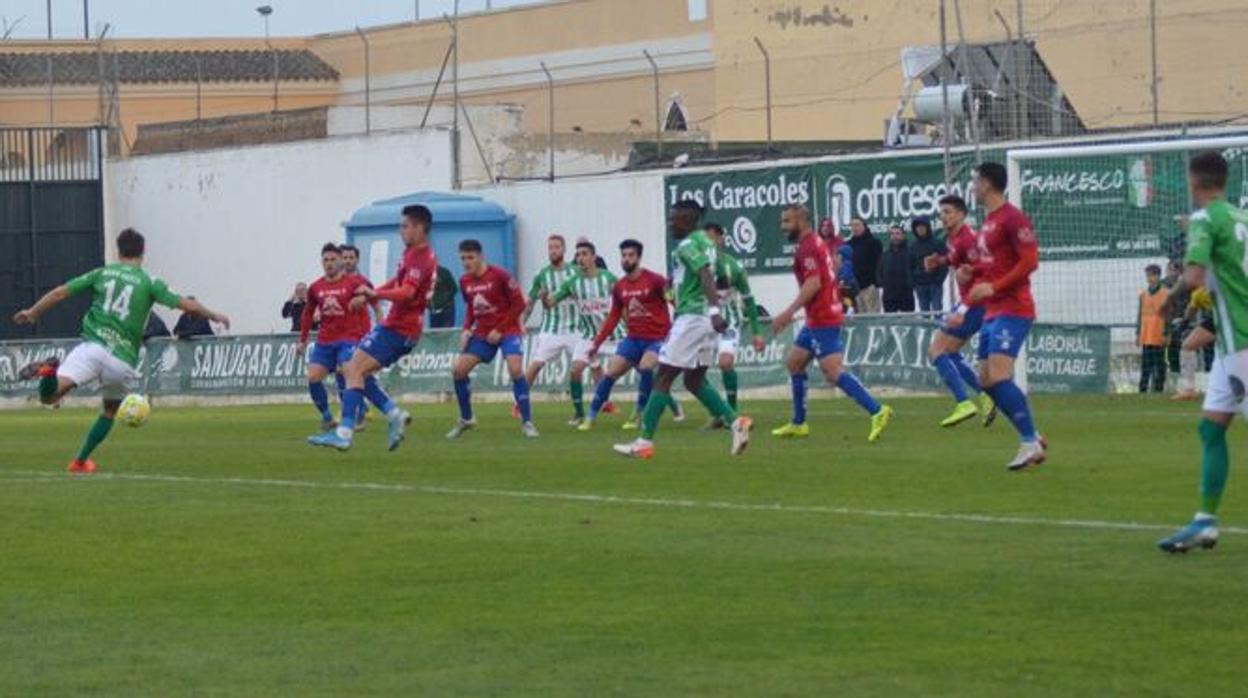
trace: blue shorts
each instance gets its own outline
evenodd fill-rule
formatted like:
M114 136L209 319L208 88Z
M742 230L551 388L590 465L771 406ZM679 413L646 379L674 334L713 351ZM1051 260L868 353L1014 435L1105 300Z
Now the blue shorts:
M817 359L822 359L829 355L841 353L843 350L840 337L841 328L837 327L811 328L805 326L797 335L794 345L814 354Z
M616 356L623 358L631 364L635 366L639 364L645 354L650 353L658 354L663 344L662 340L652 340L627 337L617 344Z
M1002 354L1017 358L1019 353L1025 344L1026 338L1034 322L1033 320L1014 316L1000 316L989 320L985 323L980 333L977 355L980 360L986 359L993 354Z
M334 373L341 366L347 363L350 359L356 346L354 342L336 342L327 344L317 343L313 345L307 363L322 366Z
M380 364L384 367L390 366L412 351L416 344L415 340L409 339L390 329L383 326L377 326L358 344L358 349L375 359Z
M962 324L956 328L945 325L941 327L941 332L948 336L963 340L967 340L979 333L983 325L986 308L981 305L969 308L964 315Z
M483 363L487 364L491 363L501 348L504 357L523 355L523 343L521 334L504 336L498 345L491 344L483 338L474 336L470 338L463 353L475 356Z

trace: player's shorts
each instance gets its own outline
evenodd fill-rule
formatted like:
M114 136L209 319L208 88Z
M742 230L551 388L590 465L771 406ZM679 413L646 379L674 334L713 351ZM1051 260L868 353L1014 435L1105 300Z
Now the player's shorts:
M827 327L817 328L803 327L796 337L794 345L812 353L817 359L821 360L827 356L844 352L840 336L841 332L841 327Z
M483 363L490 364L501 349L504 357L523 355L523 346L522 335L507 335L497 345L489 343L485 338L473 336L469 340L463 353L475 356Z
M962 323L957 327L952 327L947 324L941 327L940 331L948 336L963 340L967 340L979 333L983 326L986 308L982 305L970 307L964 314Z
M138 389L141 377L137 370L115 356L104 346L91 342L83 342L75 347L60 364L57 371L58 377L65 378L73 382L76 386L84 387L97 382L101 396L105 400L120 400L130 393Z
M316 343L311 348L308 363L324 367L332 372L349 361L356 347L355 342L335 342L333 343Z
M730 328L718 337L718 355L723 355L727 354L736 357L738 353L740 341L740 331L736 328Z
M1203 409L1210 412L1229 413L1243 412L1247 415L1245 397L1245 386L1248 386L1248 350L1242 350L1232 354L1224 354L1220 352L1215 356L1208 375L1208 384Z
M668 336L660 351L660 363L678 368L691 369L709 367L715 364L718 336L708 316L698 315L680 315L675 319Z
M578 346L582 339L577 333L539 333L534 342L530 354L530 360L535 362L548 363L558 357L561 353L566 352L571 356L575 356Z
M416 345L418 339L408 338L384 326L377 326L360 342L357 348L374 359L385 368L392 365L404 356L410 353Z
M999 316L987 320L980 331L977 355L980 360L984 360L994 354L1002 354L1017 358L1024 345L1028 334L1034 322L1030 319L1014 316Z
M618 343L615 355L624 359L634 366L639 365L643 357L649 353L660 354L664 341L630 337L626 337Z
M589 359L589 351L593 345L593 339L580 339L577 344L575 349L572 354L573 361L587 364L596 364ZM603 357L613 355L616 350L616 342L606 341L599 349L597 355L600 362Z

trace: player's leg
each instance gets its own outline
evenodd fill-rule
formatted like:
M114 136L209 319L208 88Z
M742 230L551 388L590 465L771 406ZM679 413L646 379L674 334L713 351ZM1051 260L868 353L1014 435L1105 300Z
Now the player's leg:
M610 399L610 395L616 382L640 361L643 349L642 344L636 340L626 338L620 342L615 353L612 357L603 376L596 384L587 419L578 427L584 431L591 430L602 408Z
M99 381L102 404L101 411L88 431L78 452L68 468L71 473L89 474L97 469L90 456L108 436L114 426L116 414L125 395L138 389L141 376L135 369L112 355L100 345L83 345L93 347L81 353L97 366L95 380ZM72 372L74 364L67 358L67 364Z
M308 392L313 404L321 418L323 432L333 428L336 424L329 403L329 394L324 382L331 372L338 368L338 364L336 352L331 352L329 345L314 344L310 351L307 369ZM340 402L345 399L346 386L341 373L334 373L338 384Z
M821 371L828 383L835 385L840 389L870 415L871 419L868 441L873 443L879 439L891 421L893 412L891 407L880 404L858 378L849 371L844 369L842 352L838 337L834 338L829 335L820 345L820 351L827 351L829 344L835 344L836 351L821 356L816 352Z
M585 370L588 365L587 357L579 356L573 360L569 374L569 389L574 412L574 416L569 422L569 426L578 427L585 417L584 404L584 386L583 379Z
M510 336L504 338L500 345L500 351L503 353L512 382L513 398L521 413L522 425L522 434L527 438L535 438L540 435L532 420L530 387L523 369L523 345L521 336Z
M394 451L404 441L406 429L411 424L411 415L400 407L394 399L385 391L377 377L381 370L394 363L414 347L410 344L404 342L404 346L385 358L384 362L362 351L354 351L345 371L349 385L355 385L362 382L362 392L365 400L360 400L360 407L356 415L356 432L362 429L364 416L367 411L367 403L372 403L387 419L388 449ZM355 354L362 354L362 359L355 359Z
M458 423L447 434L447 438L454 439L476 426L471 403L470 378L471 373L478 364L492 362L498 348L479 338L470 339L456 359L452 371L453 384L459 411Z
M981 333L979 351L980 357L981 382L986 392L1015 428L1020 437L1020 448L1015 457L1006 467L1012 471L1020 471L1045 462L1045 445L1034 425L1028 399L1014 380L1015 360L1025 341L1031 325L1031 321L1021 318L1003 316L986 323Z
M107 437L114 426L116 414L121 404L121 398L107 398L102 401L101 410L85 436L84 440L73 461L69 464L68 469L70 473L79 474L90 474L96 471L97 466L90 458L92 454Z
M739 344L739 335L737 330L731 330L720 336L718 343L717 360L723 383L727 401L734 411L738 408L738 376L735 367Z
M962 352L966 340L962 337L949 334L942 330L937 330L929 350L929 358L955 401L954 411L939 424L943 427L953 427L978 415L979 410L970 398L970 390L979 391L980 384L972 369L966 362ZM968 376L973 380L967 381Z
M807 330L803 329L799 333L786 359L786 368L790 377L790 387L792 406L792 416L790 422L772 430L771 435L782 438L801 438L809 435L809 427L807 421L808 366L814 357L811 338Z

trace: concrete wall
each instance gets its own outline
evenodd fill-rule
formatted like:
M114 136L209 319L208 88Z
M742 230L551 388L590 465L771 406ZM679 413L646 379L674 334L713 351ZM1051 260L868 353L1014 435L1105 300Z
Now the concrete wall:
M319 273L319 247L323 242L344 240L341 224L356 209L375 200L419 190L449 190L451 174L450 135L442 130L340 138L222 150L137 157L110 161L106 167L106 227L110 236L128 225L141 230L148 238L147 267L182 293L194 294L234 318L236 333L261 333L289 329L278 311L297 281L314 279Z

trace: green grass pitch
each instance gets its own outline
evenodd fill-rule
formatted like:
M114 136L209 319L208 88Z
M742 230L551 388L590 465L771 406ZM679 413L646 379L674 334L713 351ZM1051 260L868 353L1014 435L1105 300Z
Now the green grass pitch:
M906 695L1233 695L1245 689L1248 648L1248 529L1228 530L1216 551L1168 558L1153 542L1190 517L1197 504L1197 407L1137 398L1038 398L1037 420L1051 442L1050 462L1033 473L1007 474L1002 467L1016 446L1009 426L936 428L949 400L896 399L897 418L880 444L866 444L867 421L847 400L813 401L809 441L777 442L766 432L788 416L784 402L748 403L759 429L745 457L728 457L726 435L701 433L702 414L690 400L690 422L662 424L656 460L638 463L613 455L620 418L608 418L590 435L566 428L567 405L536 405L541 440L523 442L504 405L480 406L481 429L452 444L442 437L453 419L450 406L416 406L410 438L397 453L386 453L379 423L347 455L315 450L302 443L318 422L311 407L163 408L140 431L119 427L96 456L106 477L72 478L62 472L92 417L86 410L0 412L0 695L419 695L423 696ZM1248 484L1234 471L1225 499L1224 525L1235 526L1248 506ZM1241 466L1248 442L1233 430L1231 455Z

